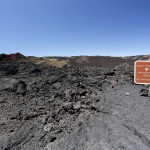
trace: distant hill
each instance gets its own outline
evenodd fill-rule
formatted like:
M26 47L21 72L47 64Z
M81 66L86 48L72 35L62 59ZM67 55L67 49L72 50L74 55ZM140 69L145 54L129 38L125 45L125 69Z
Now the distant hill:
M150 56L150 55L144 55L130 56L120 57L102 56L81 56L63 57L50 57L52 56L46 57L39 57L29 56L27 57L19 53L14 53L16 54L8 54L10 55L4 54L0 54L0 61L10 61L27 62L32 62L38 64L48 65L58 67L60 68L66 65L70 65L76 67L74 66L83 67L105 67L114 68L114 67L124 63L128 63L130 66L134 66L133 65L136 60L147 60Z

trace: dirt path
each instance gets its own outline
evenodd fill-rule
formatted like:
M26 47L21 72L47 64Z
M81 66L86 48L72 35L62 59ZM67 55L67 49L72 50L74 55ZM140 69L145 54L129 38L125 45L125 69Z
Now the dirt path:
M139 93L143 86L128 84L123 84L125 85L120 85L113 88L110 87L106 89L104 94L106 104L108 105L104 109L106 111L101 111L94 114L90 114L88 118L87 115L83 115L78 118L77 122L78 125L74 132L66 135L66 137L58 141L53 142L49 144L45 148L45 150L103 150L149 150L150 148L150 99L147 97L142 97ZM125 95L127 91L129 94ZM100 110L103 110L101 107Z

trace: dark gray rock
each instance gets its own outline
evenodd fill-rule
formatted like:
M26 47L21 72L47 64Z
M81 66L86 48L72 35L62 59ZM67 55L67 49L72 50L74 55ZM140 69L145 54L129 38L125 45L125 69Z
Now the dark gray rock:
M59 82L56 83L55 84L54 82L53 87L58 90L59 89L62 87L62 84Z
M127 73L131 74L129 73L132 72L133 72L133 68L127 63L124 63L120 65L115 67L114 70L117 71Z
M6 117L3 116L2 118L0 115L0 127L6 125L8 121Z
M18 86L16 93L18 94L25 95L26 93L26 86L25 82L21 81Z
M94 77L89 76L89 77L86 78L87 83L90 84L95 84L99 81Z
M71 99L71 95L72 91L71 89L66 89L65 92L65 96L67 99Z
M140 94L142 96L148 96L149 92L149 90L147 89L141 89Z
M6 78L2 78L0 81L0 90L7 90L12 91L16 91L19 83L19 81L15 79Z
M38 68L34 67L30 69L29 74L36 74L41 72L42 71Z
M25 95L26 91L26 86L25 82L20 80L7 78L4 78L0 80L0 90L3 90L11 92L16 92L18 94Z
M18 67L19 63L14 63L8 62L4 63L0 62L0 72L3 72L3 75L13 75L17 74L19 70L18 71Z

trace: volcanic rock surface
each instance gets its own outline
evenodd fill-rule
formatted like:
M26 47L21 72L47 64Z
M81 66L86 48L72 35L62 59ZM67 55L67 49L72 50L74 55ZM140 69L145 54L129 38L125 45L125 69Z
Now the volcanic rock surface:
M108 57L112 60L110 63L108 58L99 60L101 57L94 59L94 57L86 58L80 57L63 59L68 63L63 66L57 67L41 63L37 63L37 57L35 62L26 60L28 59L23 57L21 59L27 61L7 61L1 60L0 65L0 150L124 150L150 150L150 100L147 93L147 86L135 85L133 81L133 59L127 59ZM97 65L96 61L101 61L101 65ZM62 58L55 58L60 62ZM95 63L88 64L93 61ZM108 63L104 65L105 61Z

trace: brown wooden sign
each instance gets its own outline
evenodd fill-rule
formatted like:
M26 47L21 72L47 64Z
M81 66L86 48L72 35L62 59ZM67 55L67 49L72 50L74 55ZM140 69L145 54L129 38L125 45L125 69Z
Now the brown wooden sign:
M137 84L150 84L150 61L137 61L135 62L134 71L134 82Z

